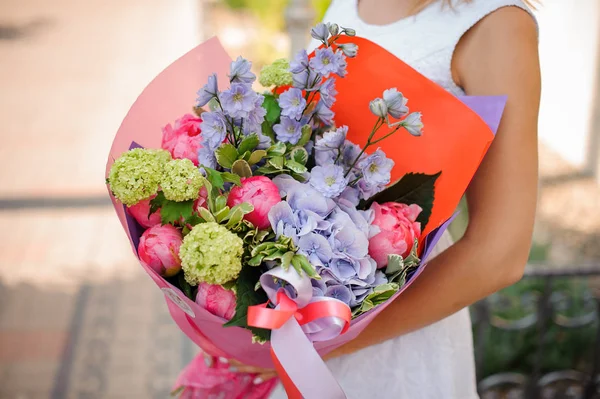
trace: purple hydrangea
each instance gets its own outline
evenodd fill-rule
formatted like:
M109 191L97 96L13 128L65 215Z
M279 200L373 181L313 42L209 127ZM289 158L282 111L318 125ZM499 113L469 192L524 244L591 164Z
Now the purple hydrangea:
M331 261L333 254L329 241L322 235L315 233L311 233L299 238L298 244L299 252L305 255L313 266L323 266Z
M336 98L335 97L338 93L335 88L335 79L327 79L321 86L319 90L320 94L320 98L327 107L331 108L335 102Z
M320 48L316 49L314 57L310 59L309 63L310 67L314 69L318 73L324 76L324 77L328 77L330 73L338 73L340 66L339 64L341 60L334 52L330 46L325 48Z
M225 139L227 132L225 117L221 112L206 112L202 114L202 121L200 124L200 128L202 132L202 146L214 151L217 148L222 144Z
M391 171L394 165L394 161L386 157L385 153L378 148L374 153L368 156L360 162L359 167L361 169L363 177L367 183L377 186L384 186L390 183L391 175Z
M241 83L232 83L230 89L221 92L220 97L221 104L225 113L226 113L233 118L246 118L249 116L250 112L255 110L257 101L257 94L251 89L249 85Z
M340 195L348 184L348 180L344 175L345 173L343 167L336 165L330 165L326 167L322 166L316 166L311 170L309 183L324 196L330 198L334 198Z
M296 144L299 140L301 136L301 128L302 126L300 122L285 116L281 118L281 123L274 125L273 129L276 134L276 138L280 141L293 144Z
M197 93L198 97L196 101L198 107L202 107L206 105L210 100L218 95L218 91L217 78L215 73L209 76L207 82Z
M251 72L251 62L247 60L240 56L236 60L231 63L230 74L230 82L235 83L241 83L252 84L256 78L255 74Z
M327 297L338 299L348 305L349 305L352 300L352 293L350 289L343 285L340 284L336 285L332 285L328 286L324 294Z
M300 119L303 113L306 106L306 101L302 94L301 90L297 88L290 88L281 94L278 100L278 102L281 108L281 114L290 118L295 119Z

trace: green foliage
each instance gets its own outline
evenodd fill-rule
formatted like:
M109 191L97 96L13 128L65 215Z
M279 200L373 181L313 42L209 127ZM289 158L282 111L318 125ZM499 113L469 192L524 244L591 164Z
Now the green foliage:
M217 161L223 168L230 169L235 161L238 159L238 150L231 144L227 143L221 145L215 152L215 156Z
M247 267L243 267L239 275L235 286L237 299L236 304L236 309L234 317L224 325L225 327L236 326L245 327L252 331L255 337L261 340L268 341L270 338L270 330L261 329L248 326L247 314L249 306L259 305L268 301L266 293L262 290L255 290L255 287L264 271L259 268Z
M164 224L178 224L182 220L186 221L192 217L194 200L179 202L167 200L161 190L150 203L150 213L154 213L160 207L161 223Z
M398 284L394 283L387 283L375 287L373 292L366 297L359 307L352 312L352 316L356 317L372 309L376 306L387 301L401 288Z
M420 173L407 173L397 182L376 195L369 200L367 206L373 203L397 202L407 204L417 204L423 209L416 220L421 223L422 230L428 223L431 213L434 200L434 185L441 172L432 175L428 175Z

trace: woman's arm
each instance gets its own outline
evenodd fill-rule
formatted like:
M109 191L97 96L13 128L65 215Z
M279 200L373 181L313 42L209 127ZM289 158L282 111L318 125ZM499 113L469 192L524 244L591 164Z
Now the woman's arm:
M326 356L330 358L350 353L426 326L442 319L475 302L519 280L522 276L530 248L537 196L537 123L540 93L540 73L537 48L537 28L532 18L522 10L510 7L501 9L485 18L465 35L457 48L453 63L453 72L455 79L469 95L508 95L508 101L498 133L469 187L467 194L470 221L464 237L447 250L431 261L423 273L399 298L391 304L355 339Z

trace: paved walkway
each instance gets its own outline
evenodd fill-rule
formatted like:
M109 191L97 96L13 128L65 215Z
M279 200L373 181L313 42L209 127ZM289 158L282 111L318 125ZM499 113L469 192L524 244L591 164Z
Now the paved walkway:
M0 399L83 398L165 398L177 374L196 352L170 320L160 292L143 273L133 255L111 207L76 209L0 209ZM0 155L0 201L18 198L105 196L104 165L115 132L132 102L149 81L167 65L199 41L198 0L52 0L2 0L0 6L0 115L2 121Z

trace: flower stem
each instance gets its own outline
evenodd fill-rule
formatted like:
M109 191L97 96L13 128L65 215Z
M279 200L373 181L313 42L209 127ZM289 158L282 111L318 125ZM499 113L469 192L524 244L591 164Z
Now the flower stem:
M361 157L365 152L367 148L373 144L374 144L371 140L377 131L383 124L384 119L380 117L375 124L375 125L368 137L367 142L361 151L353 162L348 170L343 177L347 177Z

